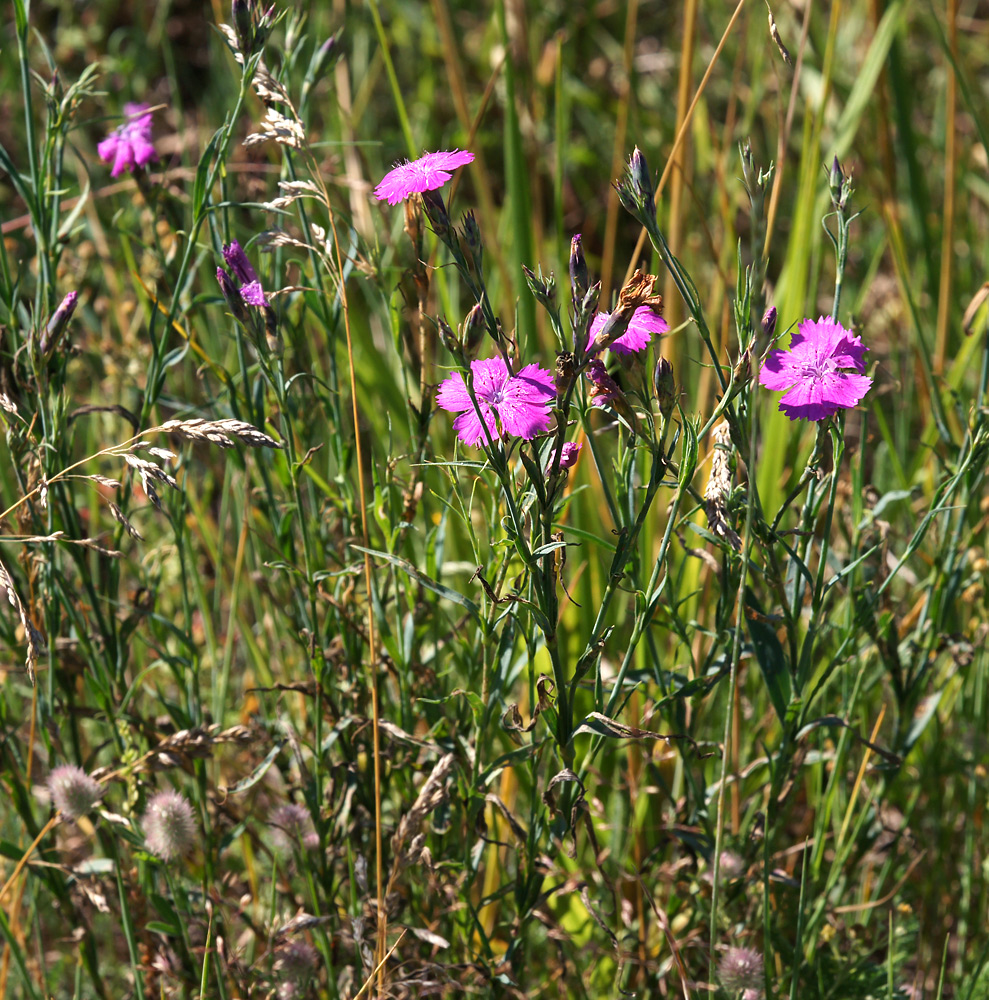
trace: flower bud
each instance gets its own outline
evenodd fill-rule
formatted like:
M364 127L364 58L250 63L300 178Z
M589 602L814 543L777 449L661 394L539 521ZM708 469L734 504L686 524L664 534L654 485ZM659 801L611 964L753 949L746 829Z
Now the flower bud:
M245 327L248 323L248 313L247 308L240 294L239 288L226 270L218 266L216 274L221 291L229 309L236 319Z
M653 383L660 411L664 420L668 419L675 406L677 394L672 363L664 357L660 356L657 360L653 375Z
M425 191L420 194L426 215L436 235L445 243L449 243L452 232L452 225L446 207L440 194L436 191Z
M78 294L75 290L66 295L51 317L40 339L39 347L42 355L46 357L51 355L64 332L77 304Z
M640 149L636 146L630 159L630 172L633 188L637 197L641 200L643 206L649 206L653 204L654 191L649 169L644 156Z
M589 285L589 276L586 262L581 245L581 234L575 234L572 238L569 265L569 271L572 288L572 297L575 305L582 302L587 292Z
M761 324L763 333L767 338L771 339L775 331L777 319L777 310L775 306L770 306L764 313Z
M543 276L540 267L537 274L523 264L522 269L528 286L537 300L547 309L554 310L556 306L555 299L555 278L552 273L547 277Z
M246 57L251 54L254 42L254 29L250 3L246 0L232 0L231 10L241 52Z
M439 335L442 342L448 351L456 358L461 357L463 348L459 338L455 332L445 320L439 318L438 323Z
M480 273L482 267L483 247L480 231L473 212L469 211L464 216L462 224L462 240L466 249L466 253L477 272Z
M264 308L264 320L266 340L269 351L273 354L281 354L283 349L283 345L278 326L278 318L273 308L269 306Z
M484 338L486 331L486 324L481 303L477 303L469 312L464 321L462 332L462 338L463 348L467 361L472 361L476 357Z
M582 444L570 442L565 442L560 449L559 470L562 471L572 468L576 463ZM551 474L555 459L555 455L547 465L546 472L547 476Z

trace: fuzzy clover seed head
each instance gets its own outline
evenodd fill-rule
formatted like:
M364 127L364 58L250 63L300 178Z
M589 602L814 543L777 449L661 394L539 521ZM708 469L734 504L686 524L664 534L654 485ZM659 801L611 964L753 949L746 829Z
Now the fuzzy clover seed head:
M187 853L194 844L196 833L196 823L192 806L184 796L177 792L169 790L157 794L150 801L142 823L148 849L166 861Z
M80 767L66 764L56 768L50 773L47 782L54 804L66 818L75 819L89 812L101 797L101 786Z
M754 949L740 947L729 947L720 961L718 968L719 979L726 990L733 992L752 991L758 996L764 983L764 968L762 954Z
M281 1000L293 1000L304 995L318 965L319 955L315 948L306 942L299 940L291 940L277 950L273 970L280 980L277 996Z
M281 806L272 813L269 821L273 829L273 840L279 849L289 853L298 845L309 850L318 847L320 839L314 829L310 815L306 808L296 803L289 803Z

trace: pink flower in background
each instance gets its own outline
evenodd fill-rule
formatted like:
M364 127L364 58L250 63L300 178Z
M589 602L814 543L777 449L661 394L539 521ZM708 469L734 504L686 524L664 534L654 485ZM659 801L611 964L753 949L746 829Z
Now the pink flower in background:
M123 172L139 169L158 157L151 142L152 114L147 104L128 103L123 107L128 120L108 135L97 147L100 159L107 164L112 162L111 177L116 177Z
M436 189L442 186L451 179L452 171L473 161L474 154L465 150L429 152L416 160L400 163L385 175L373 192L378 200L387 200L390 205L395 205L413 194Z
M511 376L503 359L474 360L471 365L477 402L492 439L497 440L504 434L529 440L549 428L550 415L546 405L557 396L552 375L535 364L528 365L516 375ZM463 376L455 372L443 382L437 393L437 404L444 409L460 414L452 425L465 445L476 445L485 440L483 427L469 395Z
M649 306L640 306L633 314L625 333L609 345L611 350L618 354L630 354L647 348L653 336L665 334L669 331L669 324ZM604 327L610 317L610 313L598 312L591 323L587 350L591 349L595 340Z
M581 443L567 442L562 445L560 452L560 460L559 467L561 471L572 468L576 463L582 445ZM551 473L555 458L555 454L550 460L547 466L546 471L547 476Z
M818 321L804 320L792 336L789 351L775 350L770 353L760 373L760 384L773 391L787 390L780 403L780 408L791 420L804 419L818 421L833 415L840 409L854 407L871 388L872 379L864 374L865 369L864 354L867 349L858 338L832 319L821 317Z

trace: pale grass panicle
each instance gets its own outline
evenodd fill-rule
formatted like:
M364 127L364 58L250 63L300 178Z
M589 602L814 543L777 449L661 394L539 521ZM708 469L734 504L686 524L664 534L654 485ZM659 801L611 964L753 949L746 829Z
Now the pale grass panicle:
M273 107L268 107L265 118L258 123L259 131L252 133L245 137L242 145L249 147L263 143L270 140L297 150L301 150L305 147L306 139L305 131L301 123L282 114Z
M45 639L32 622L27 609L20 597L14 585L13 580L5 566L0 561L0 587L6 590L9 603L16 610L25 634L26 648L26 656L25 665L27 674L33 686L35 682L35 667L40 657L47 651Z
M729 523L726 501L731 492L734 463L734 454L728 421L722 420L712 429L713 456L710 475L704 491L705 509L711 530L718 537L727 541L736 552L741 552L741 539Z
M233 447L236 439L251 447L281 449L283 445L249 423L233 418L226 418L218 420L208 420L201 418L193 418L185 420L169 420L155 429L192 441L205 441L223 448Z

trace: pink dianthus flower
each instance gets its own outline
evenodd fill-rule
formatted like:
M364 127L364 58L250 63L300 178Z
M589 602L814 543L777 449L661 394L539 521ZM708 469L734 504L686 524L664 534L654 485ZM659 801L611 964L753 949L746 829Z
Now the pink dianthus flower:
M414 161L406 161L397 165L383 178L373 192L378 200L387 200L390 205L395 205L414 194L437 189L451 179L452 171L473 161L474 153L464 150L428 152Z
M505 362L499 358L472 361L471 367L478 406L493 440L497 440L504 435L515 436L528 440L549 429L550 417L547 404L557 396L551 373L531 363L515 375L510 375ZM461 374L454 373L443 382L437 393L437 403L441 408L460 414L452 425L465 445L476 445L486 441L484 430Z
M609 345L610 349L617 354L630 354L646 349L654 335L661 335L669 332L669 326L665 319L649 306L641 306L635 310L624 334ZM591 323L587 350L591 350L598 335L602 330L610 317L610 313L598 312Z
M760 384L773 391L787 390L780 402L780 410L792 420L805 419L820 421L835 414L839 409L853 407L866 395L873 380L864 374L865 368L864 354L867 349L861 340L832 319L821 316L817 321L807 319L801 322L792 337L789 351L775 350L770 353L760 372Z
M116 177L123 172L141 168L158 157L151 142L152 114L147 104L139 103L128 103L123 107L128 120L109 134L97 147L98 155L103 162L112 164L111 177Z

